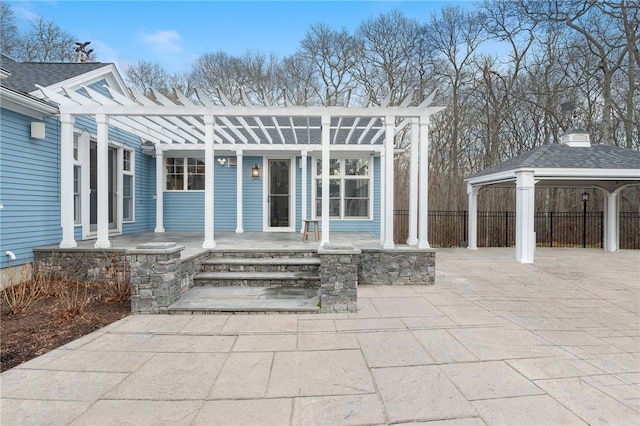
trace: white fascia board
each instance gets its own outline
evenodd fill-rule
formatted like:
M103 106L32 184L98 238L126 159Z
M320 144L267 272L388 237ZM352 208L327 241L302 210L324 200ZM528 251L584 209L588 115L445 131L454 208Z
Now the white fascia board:
M49 105L37 100L14 91L1 87L0 90L0 96L2 99L2 108L9 110L34 118L42 120L45 117L59 114L59 110L57 107Z
M108 116L114 115L145 116L155 115L160 116L166 115L173 116L203 116L208 115L232 117L319 117L326 115L333 117L362 117L381 118L385 116L404 117L421 117L431 114L442 108L431 107L420 109L413 107L329 107L320 106L308 107L294 106L290 107L274 106L270 107L222 106L186 106L176 105L172 106L104 105L88 105L76 105L68 107L67 112L73 115L87 115L104 114Z
M640 169L612 169L576 168L561 169L557 168L549 168L545 169L533 169L536 178L545 179L569 179L590 180L597 179L601 180L640 179Z
M321 145L288 144L286 145L259 145L227 144L219 144L215 143L215 151L223 150L230 151L256 152L260 151L297 152L306 151L310 153L323 151ZM340 145L331 145L330 152L353 153L360 156L363 152L377 154L381 152L384 148L383 146L374 146L362 145L360 149L358 146ZM175 151L201 151L205 149L205 144L197 144L161 143L156 145L157 149L164 152Z
M520 170L507 170L509 171L500 172L482 176L471 178L463 179L468 183L473 186L487 184L492 184L506 182L511 181L515 181L516 177L516 172Z
M130 96L123 80L116 68L114 64L106 64L104 66L46 87L59 93L63 87L74 91L78 89L82 86L89 86L94 83L101 80L106 80L109 86L130 99ZM34 96L42 96L41 90L37 89L29 93Z

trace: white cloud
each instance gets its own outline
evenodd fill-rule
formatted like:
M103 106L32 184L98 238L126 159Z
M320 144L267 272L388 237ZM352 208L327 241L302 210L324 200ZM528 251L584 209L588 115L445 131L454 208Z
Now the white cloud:
M181 39L182 41L180 34L174 30L158 30L151 33L140 33L139 36L143 42L151 46L154 51L161 53L182 53Z

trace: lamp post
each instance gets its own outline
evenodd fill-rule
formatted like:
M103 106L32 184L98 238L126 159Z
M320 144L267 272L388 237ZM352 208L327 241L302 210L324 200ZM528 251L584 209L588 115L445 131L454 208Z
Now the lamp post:
M587 192L583 192L582 194L583 208L583 230L582 234L583 248L586 248L586 225L587 207L587 203L589 198L589 194Z

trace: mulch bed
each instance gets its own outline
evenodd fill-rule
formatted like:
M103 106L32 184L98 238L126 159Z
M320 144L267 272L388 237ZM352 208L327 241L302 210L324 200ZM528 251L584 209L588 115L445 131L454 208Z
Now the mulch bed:
M130 302L106 302L100 292L98 288L92 286L90 290L93 294L92 301L85 308L83 313L74 317L64 316L58 298L50 297L36 301L23 313L12 315L8 313L8 306L3 299L0 309L0 325L1 329L0 344L0 371L5 371L105 326L130 315Z

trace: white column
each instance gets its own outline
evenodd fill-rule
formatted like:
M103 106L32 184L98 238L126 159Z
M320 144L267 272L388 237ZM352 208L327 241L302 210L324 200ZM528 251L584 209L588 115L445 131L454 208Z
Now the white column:
M321 134L322 156L322 170L321 174L322 188L322 192L321 196L322 200L322 212L321 241L320 245L324 246L329 243L329 209L330 181L329 177L330 159L330 126L331 116L323 115L321 119L321 125L322 129Z
M468 183L467 185L468 203L468 240L467 249L472 250L477 250L477 216L478 198L479 188L475 187Z
M394 217L394 135L395 121L393 116L387 116L385 119L385 171L386 175L385 184L385 236L383 247L384 249L394 249L394 227L393 225Z
M61 124L61 146L60 169L60 193L61 207L60 212L61 216L62 238L59 248L72 248L77 246L74 234L74 170L73 147L73 135L74 117L69 114L61 114L60 118Z
M97 239L95 243L95 248L110 248L111 244L109 238L109 196L108 187L109 183L108 144L108 120L107 116L103 114L96 115L97 131Z
M411 121L410 145L410 169L409 192L409 212L408 235L407 244L411 246L417 245L418 241L418 212L419 186L418 159L419 151L418 142L419 144L418 121L414 117Z
M159 233L165 232L163 221L163 216L164 206L163 202L164 186L164 152L160 150L156 147L156 218L156 224L154 232Z
M307 168L308 156L307 151L302 151L301 154L301 192L301 225L300 232L302 233L304 230L304 224L303 220L307 219L307 181L308 178L307 173Z
M243 167L243 150L237 150L236 153L237 163L236 161L237 183L237 204L236 208L237 212L237 220L236 233L243 233Z
M529 171L516 172L516 261L522 263L533 263L535 250L536 238L534 230L535 188L534 173Z
M380 153L380 199L379 203L380 219L380 243L381 247L384 244L385 238L386 220L385 222L386 212L385 206L386 200L386 156L384 148Z
M603 249L608 252L615 252L619 250L619 192L605 192L604 209Z
M205 204L204 208L205 212L204 223L205 233L202 247L206 249L216 248L216 244L214 238L214 154L214 130L215 118L211 115L204 115L205 131Z
M429 189L428 182L428 173L429 131L429 116L425 116L419 118L419 174L418 178L419 184L418 189L419 193L418 220L418 241L417 248L422 249L430 248L428 241L428 193Z

